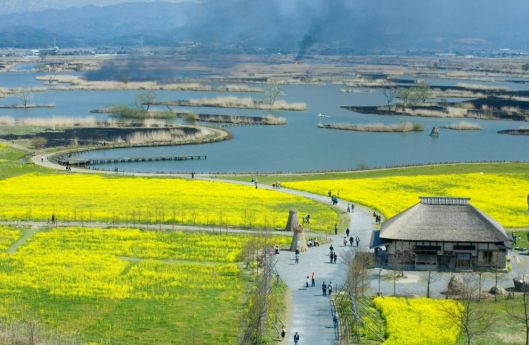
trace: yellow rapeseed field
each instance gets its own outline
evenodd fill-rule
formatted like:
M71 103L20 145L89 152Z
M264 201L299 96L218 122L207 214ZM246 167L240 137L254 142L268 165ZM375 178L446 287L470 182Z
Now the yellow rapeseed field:
M93 175L53 175L27 174L21 176L0 181L0 219L14 220L12 219L46 220L54 214L59 221L74 220L138 223L153 222L197 224L236 225L267 227L285 227L289 209L297 207L299 214L311 214L311 230L330 230L339 217L336 212L323 205L299 196L245 186L223 183L194 180L159 178L121 177L112 177Z
M453 308L453 302L448 300L435 300L424 298L416 299L412 299L389 297L378 297L373 300L375 306L382 316L386 321L386 330L387 338L383 345L452 345L456 343L459 332L459 328L445 317L443 317L443 308Z
M334 195L340 192L339 198L368 206L379 211L388 218L419 202L418 196L471 197L470 203L483 211L498 221L505 227L528 227L527 196L529 192L529 175L521 174L485 174L475 173L473 174L412 176L404 176L364 179L342 180L324 180L284 183L284 187L326 195L330 189Z
M68 333L76 331L88 341L117 344L183 344L193 334L197 344L234 344L238 336L238 325L244 309L246 281L239 266L241 249L250 236L238 235L144 231L133 229L54 228L34 235L13 254L0 253L0 313L7 317L28 321L38 319L42 323ZM274 237L273 242L281 246L291 241L288 237Z

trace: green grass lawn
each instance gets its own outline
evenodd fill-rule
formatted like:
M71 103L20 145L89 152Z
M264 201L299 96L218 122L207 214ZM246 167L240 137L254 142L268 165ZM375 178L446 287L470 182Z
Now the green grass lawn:
M28 173L39 172L51 172L51 170L46 168L41 167L33 164L27 163L22 159L28 155L28 153L18 149L4 146L0 146L0 180L21 175Z
M249 182L255 177L258 178L259 183L266 184L271 184L276 181L286 182L301 181L324 180L356 179L375 178L395 176L439 175L448 174L459 174L478 173L480 172L492 174L503 173L523 173L525 174L529 172L529 163L478 163L474 164L457 164L419 167L405 168L398 168L383 170L362 171L342 173L333 173L293 175L262 175L248 176L226 175L220 175L217 177L225 179Z

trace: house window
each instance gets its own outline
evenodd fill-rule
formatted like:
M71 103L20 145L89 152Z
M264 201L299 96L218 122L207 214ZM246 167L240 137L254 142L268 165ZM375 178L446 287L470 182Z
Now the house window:
M470 253L461 253L457 254L457 266L460 267L470 267L470 263L471 255Z
M493 252L483 252L483 262L486 264L492 264L493 260Z

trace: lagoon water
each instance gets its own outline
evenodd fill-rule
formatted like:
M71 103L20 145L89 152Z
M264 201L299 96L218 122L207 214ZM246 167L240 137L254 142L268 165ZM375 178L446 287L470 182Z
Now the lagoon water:
M439 138L429 137L432 126L461 122L461 119L402 117L410 121L421 123L425 128L425 132L399 133L367 133L317 128L318 123L397 123L401 117L360 114L341 109L341 105L371 106L385 104L385 99L379 89L373 94L345 94L340 92L343 86L329 84L324 86L294 85L284 86L287 102L306 102L308 110L304 112L270 111L186 107L181 109L204 114L228 114L252 116L271 114L287 118L286 126L249 126L228 128L234 135L233 139L219 143L165 147L127 148L85 153L81 157L120 157L194 155L208 155L208 160L128 163L97 166L108 170L117 167L121 170L137 172L187 172L194 171L198 173L233 172L290 172L353 169L362 164L372 167L438 162L498 160L502 161L529 160L529 137L497 134L498 130L518 128L529 123L508 121L465 120L481 124L482 131L458 131L442 129ZM7 115L17 118L27 117L72 116L94 116L101 119L107 118L107 114L90 114L89 111L110 104L130 103L136 91L49 91L44 93L35 93L34 103L55 103L57 108L33 109L0 109L0 116ZM0 87L26 86L42 86L43 82L34 81L35 73L2 73L0 77ZM228 95L228 93L188 92L158 92L160 99L164 96L177 100ZM454 85L460 82L490 85L508 86L514 89L529 90L529 86L511 83L487 83L458 80L430 79L431 85ZM236 92L234 96L260 98L261 94ZM11 96L0 100L0 104L13 104L16 100ZM329 117L319 118L318 113L325 113Z

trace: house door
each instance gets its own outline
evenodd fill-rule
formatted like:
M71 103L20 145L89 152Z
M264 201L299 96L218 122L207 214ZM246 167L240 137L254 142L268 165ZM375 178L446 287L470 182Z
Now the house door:
M458 253L457 256L457 267L469 267L470 269L471 263L471 254L469 253Z

